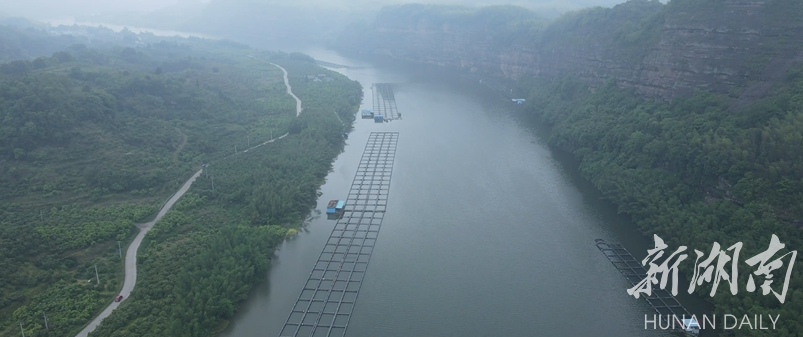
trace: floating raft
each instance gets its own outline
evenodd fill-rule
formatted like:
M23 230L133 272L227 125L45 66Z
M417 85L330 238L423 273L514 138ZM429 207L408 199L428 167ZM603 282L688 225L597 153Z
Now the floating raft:
M372 132L361 159L345 204L344 215L336 224L318 260L308 278L281 332L279 337L334 337L343 337L349 322L386 209L392 171L399 132Z
M634 287L647 277L647 271L635 257L620 244L616 244L608 243L601 239L597 239L595 242L598 248L610 261L628 281ZM644 293L640 294L656 312L659 316L660 321L665 325L672 322L666 322L668 317L687 318L693 317L679 302L671 293L667 291L654 286L651 290L652 294L648 296ZM680 324L675 324L680 328Z
M376 83L372 85L374 108L374 114L385 116L389 121L401 118L396 106L395 96L392 88L392 84L386 83Z
M482 84L484 84L499 94L508 99L516 99L511 95L513 94L512 89L508 88L497 81L493 79L489 78L482 78L478 81Z

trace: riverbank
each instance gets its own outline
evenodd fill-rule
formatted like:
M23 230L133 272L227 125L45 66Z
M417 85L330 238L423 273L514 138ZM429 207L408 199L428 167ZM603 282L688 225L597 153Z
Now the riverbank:
M121 301L113 301L95 318L82 330L75 337L85 337L90 333L122 303L129 298L136 284L137 272L137 251L145 236L150 230L173 206L189 189L194 181L202 174L203 168L194 174L190 179L185 182L182 186L162 207L156 216L152 221L142 224L138 224L139 232L131 243L127 248L125 258L125 273L123 286L119 294L123 297ZM296 118L301 114L301 100L293 93L287 77L287 71L282 67L274 63L270 63L282 70L284 83L287 89L287 93L295 99L296 103ZM243 151L247 152L258 147L275 141L275 140L284 138L287 134L270 140ZM184 139L186 142L186 135Z
M533 331L547 335L644 336L643 315L650 309L641 307L642 302L626 296L625 280L594 245L594 238L628 242L631 237L644 238L606 213L611 205L599 202L584 186L576 186L537 134L517 119L519 105L503 99L483 85L439 68L391 62L373 64L322 52L311 55L318 59L351 66L337 70L369 87L373 83L393 83L399 111L404 113L404 122L386 123L357 120L345 151L337 159L321 190L319 209L325 209L327 200L344 198L371 131L399 131L402 139L398 144L388 208L360 293L348 326L348 335L399 337L422 335L477 335L532 336ZM321 218L312 220L295 239L284 242L276 253L267 282L256 286L221 336L278 335L336 222ZM367 96L362 108L370 109L373 103ZM576 325L577 316L588 317Z
M336 157L343 145L342 126L331 112L331 106L340 107L339 102L353 94L361 94L361 90L343 91L354 86L346 77L338 76L324 88L311 88L298 81L308 72L319 73L323 70L314 65L283 58L279 54L271 61L284 72L289 95L296 99L296 117L288 133L276 138L271 146L257 145L210 164L191 189L149 234L142 244L141 280L130 299L100 325L93 335L106 336L114 332L126 331L147 337L153 331L176 336L191 334L209 335L220 329L236 310L236 304L246 298L248 289L262 280L270 263L270 256L291 229L297 227L309 212L309 205L317 199L316 191L321 182L319 177L331 164L321 159ZM196 312L193 308L216 308ZM311 103L301 102L306 97L311 98ZM328 135L340 136L329 140Z
M792 221L803 213L799 203L803 181L795 167L803 165L800 161L784 155L799 148L793 139L794 129L780 125L801 125L802 113L781 114L783 121L769 117L777 98L772 96L750 108L730 111L728 98L704 93L681 99L672 104L664 104L642 98L612 84L590 90L585 83L567 80L559 83L533 83L528 110L553 124L549 144L571 152L579 161L582 176L592 182L604 198L615 204L619 212L632 218L642 234L657 234L673 250L680 245L706 252L715 241L726 247L739 243L744 245L740 254L746 259L764 250L774 234L791 248L803 244ZM713 302L715 314L755 314L744 310L764 301L743 289L747 277L745 273L736 280L739 295L721 294L711 297L708 290L696 293L695 297ZM790 77L775 95L803 95L795 79ZM762 310L786 317L794 317L789 306L761 305ZM761 151L751 135L757 132L764 134L763 139L779 139L771 147ZM680 285L687 284L694 273L692 263L682 263ZM778 327L792 332L800 320L787 320ZM755 165L757 158L769 161L769 165ZM772 160L764 151L776 153Z
M75 335L108 306L125 284L124 251L140 231L136 224L151 222L163 205L202 165L232 154L233 149L241 150L286 133L297 114L295 100L286 92L281 69L269 63L270 52L253 61L240 46L224 42L157 36L71 26L74 36L54 34L47 30L7 28L5 37L30 41L29 54L20 54L21 47L0 52L0 59L16 58L22 74L3 73L1 85L23 85L20 90L7 92L0 100L10 107L0 112L15 140L0 143L0 166L7 168L0 175L0 266L0 337L16 334L36 335L47 329L50 335ZM63 45L83 43L83 47L59 49ZM130 55L113 52L124 48ZM48 117L55 112L59 120ZM45 327L45 314L50 324ZM23 129L27 125L36 129Z

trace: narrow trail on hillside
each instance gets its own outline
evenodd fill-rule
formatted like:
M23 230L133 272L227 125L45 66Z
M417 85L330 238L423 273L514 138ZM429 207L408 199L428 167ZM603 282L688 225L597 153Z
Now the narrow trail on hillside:
M182 138L179 145L177 147L172 156L172 162L174 163L178 163L178 157L181 151L186 144L188 137L187 135L183 133L180 129L176 128L176 131L180 134Z
M124 298L119 302L112 302L94 319L80 332L75 337L86 337L99 326L102 321L106 318L123 302L128 299L136 284L137 270L137 253L144 237L147 233L174 205L189 189L194 181L201 175L204 169L201 169L185 182L179 190L162 206L157 215L152 221L142 224L137 224L139 232L127 249L125 257L125 274L123 287L119 294ZM301 101L292 91L289 83L287 71L282 67L276 64L270 63L282 70L285 85L287 89L287 93L293 97L296 101L296 116L299 117L302 110L301 105ZM290 134L285 132L285 134L245 150L241 152L246 152L257 147L270 143L283 138ZM173 156L175 160L179 151L183 148L187 136L182 133L183 139ZM230 155L220 160L227 159Z

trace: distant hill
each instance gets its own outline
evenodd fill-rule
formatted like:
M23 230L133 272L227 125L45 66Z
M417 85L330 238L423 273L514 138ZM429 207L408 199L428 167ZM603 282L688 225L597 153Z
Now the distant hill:
M353 21L373 18L383 6L398 3L390 0L375 1L361 0L344 3L318 0L293 2L262 0L213 0L208 3L201 4L193 1L181 2L175 5L150 12L112 12L96 15L84 15L77 17L78 21L102 23L194 32L226 37L255 44L268 43L325 44L333 42L345 27ZM618 0L585 0L568 2L555 0L526 0L520 1L482 0L473 1L455 0L441 0L430 3L442 5L479 7L493 5L516 5L536 11L543 17L553 18L567 11L593 6L613 6L622 1Z
M478 10L464 7L462 14L442 6L403 5L384 8L372 22L351 25L336 43L345 52L356 51L384 54L409 60L464 68L510 78L536 77L555 78L571 75L599 84L612 77L621 85L635 88L645 96L669 98L689 95L694 89L707 89L738 96L743 92L756 96L752 91L745 91L747 85L753 80L772 81L771 69L787 68L803 60L803 2L788 0L726 0L720 1L674 0L667 5L655 0L632 0L611 8L590 8L566 14L546 25L541 22L523 22L520 11L497 12L499 24L489 24ZM445 22L447 13L452 18Z
M270 255L288 231L300 225L317 198L316 192L344 144L343 133L348 129L363 95L360 84L316 65L308 56L260 51L229 40L182 39L80 26L40 29L3 26L0 33L0 185L0 336L17 336L21 326L29 336L73 336L113 299L123 282L121 255L137 230L134 224L149 221L166 200L203 164L209 164L207 172L147 236L142 247L136 292L98 329L127 330L127 326L153 326L152 331L174 335L202 325L209 332L232 316L234 305L244 297L251 285L263 279ZM305 103L304 114L296 118L295 100L287 95L282 73L271 61L286 67L295 92ZM200 289L227 289L210 295L215 302L192 303ZM309 74L325 73L334 80L316 84L302 80ZM191 308L205 308L204 304L219 306L222 310L207 315ZM210 263L223 267L214 272L194 267ZM255 147L283 134L288 135L270 146ZM49 324L47 331L42 318L46 313Z
M696 289L697 295L715 304L714 314L770 314L783 316L776 330L735 330L714 332L729 336L800 336L803 329L803 272L791 268L803 262L803 256L785 255L770 287L777 293L788 291L782 304L773 294L747 289L748 276L757 270L743 262L767 249L774 234L787 246L773 258L803 248L803 50L803 2L796 0L673 0L666 4L656 1L632 0L611 8L587 8L545 22L524 8L502 7L474 8L447 6L406 5L385 7L373 21L352 24L336 43L342 53L371 54L460 69L466 72L507 79L527 95L524 113L539 116L539 122L550 125L549 144L553 149L572 153L579 160L579 170L619 212L629 216L645 236L659 235L669 246L667 253L685 245L690 258L679 266L681 284L688 284L696 271L692 249L707 255L717 245L723 249L740 246L736 276L737 294L731 294L724 280L712 297L710 283ZM787 285L783 277L787 271L792 275ZM736 261L735 250L725 253Z

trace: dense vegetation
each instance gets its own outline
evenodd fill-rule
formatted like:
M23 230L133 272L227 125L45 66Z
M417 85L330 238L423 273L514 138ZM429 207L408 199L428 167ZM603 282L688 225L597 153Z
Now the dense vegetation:
M0 222L0 336L16 335L21 322L27 336L67 336L76 332L110 302L122 284L123 270L117 241L121 241L123 253L136 230L133 224L148 219L201 163L209 163L216 189L207 191L212 179L200 181L146 238L137 289L151 286L156 293L136 293L102 328L121 322L128 325L131 309L170 318L167 322L146 318L162 325L154 331L166 332L169 327L202 336L231 314L252 283L264 276L269 255L291 227L298 226L317 197L316 191L342 144L342 133L349 126L361 97L360 85L308 62L308 57L258 52L234 42L157 37L150 34L112 33L104 29L89 29L80 35L56 37L35 29L21 31L7 27L1 32L4 41L30 41L0 50L3 59L26 56L0 65ZM281 72L269 59L285 64L294 82L308 74L327 73L335 81L294 84L294 90L307 106L301 118L295 119L295 101L286 94ZM154 294L160 299L174 287L178 295L172 303L181 303L181 313L148 299ZM72 44L65 50L48 55L49 49L34 41L58 41L61 37ZM293 134L275 143L242 151L289 131ZM212 259L225 262L216 269L201 268ZM208 317L197 311L206 304L216 306ZM197 298L187 295L189 288L207 290ZM197 324L185 319L184 314L198 318ZM169 311L172 316L161 315L157 309ZM208 298L215 291L214 303ZM334 107L345 126L336 117Z
M252 284L264 279L272 251L285 236L295 231L305 218L317 198L317 191L331 167L331 161L343 150L343 134L350 126L362 97L362 89L359 84L320 68L298 56L281 55L272 57L274 61L287 69L294 93L303 101L303 112L289 127L289 135L279 141L238 154L212 164L177 206L147 235L140 262L142 280L132 294L131 301L126 302L94 332L92 336L207 336L223 328L235 311L235 304L244 299ZM325 73L336 81L308 82L305 75Z
M745 110L728 111L728 98L701 92L692 97L665 104L639 98L634 94L611 83L595 89L569 79L552 83L531 82L530 110L554 125L550 144L575 153L581 160L580 171L623 213L629 214L645 234L658 234L670 247L669 254L682 245L708 253L714 241L726 248L740 241L744 244L739 260L739 294L731 296L726 283L721 284L713 300L717 314L781 314L780 331L736 330L730 332L746 336L762 332L777 336L798 336L803 329L803 279L799 268L794 268L784 305L771 294L764 296L746 291L747 278L755 269L744 264L745 260L767 249L773 233L792 251L803 246L801 231L803 224L803 79L801 70L790 72L786 81L771 95ZM783 279L790 261L787 255L783 267L775 271L774 290L781 294ZM695 255L690 251L690 263L680 264L687 277L691 277ZM709 283L697 292L706 299L712 289ZM763 277L759 276L757 286L763 282Z
M657 0L632 0L612 8L606 8L598 7L567 13L551 23L539 32L538 38L534 40L539 49L553 49L561 50L569 48L589 48L606 46L602 49L615 54L607 57L626 58L633 61L641 61L649 50L659 42L662 32L662 25L666 7Z

